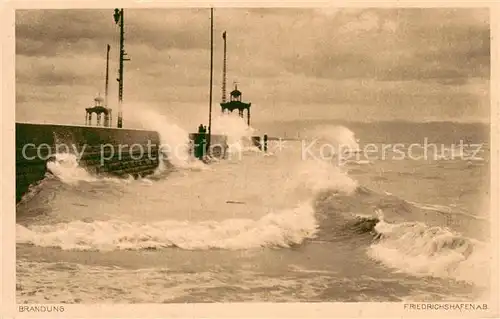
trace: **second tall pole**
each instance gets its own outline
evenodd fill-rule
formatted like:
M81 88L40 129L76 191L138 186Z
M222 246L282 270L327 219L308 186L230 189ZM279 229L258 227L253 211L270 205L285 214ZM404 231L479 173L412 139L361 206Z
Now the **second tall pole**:
M209 100L209 121L208 126L207 147L207 154L210 155L209 152L210 148L211 136L212 112L213 79L213 24L213 8L211 8L210 15L211 26L210 33L210 79Z

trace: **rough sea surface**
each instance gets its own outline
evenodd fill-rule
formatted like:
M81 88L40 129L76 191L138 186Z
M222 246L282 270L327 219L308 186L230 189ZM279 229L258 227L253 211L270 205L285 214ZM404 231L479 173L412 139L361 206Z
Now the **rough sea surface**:
M250 135L236 119L225 119L234 146L229 159L208 164L172 155L154 176L137 180L108 178L89 175L72 154L58 154L57 161L48 163L49 173L41 183L33 187L17 206L17 302L24 303L161 303L259 301L267 302L318 301L468 301L482 299L488 294L490 246L489 201L489 138L487 126L444 123L436 128L433 124L365 124L323 125L306 129L301 136L305 141L272 142L266 154L251 146L245 135ZM160 132L166 143L186 143L187 132L167 123L160 123L166 130ZM426 152L410 143L424 143L423 137L440 147ZM457 148L461 140L471 144L481 144L481 152L472 155L475 148ZM380 148L397 143L403 144L396 150L387 148L383 159ZM365 146L373 143L375 151L367 158ZM345 153L338 152L338 145L348 145L352 148ZM416 159L401 155L398 151L408 154L410 149Z

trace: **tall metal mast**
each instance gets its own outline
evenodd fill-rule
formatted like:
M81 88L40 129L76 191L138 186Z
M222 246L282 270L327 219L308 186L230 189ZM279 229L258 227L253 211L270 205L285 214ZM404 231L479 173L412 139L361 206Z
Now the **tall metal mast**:
M128 61L131 59L124 57L127 55L124 49L124 12L123 8L121 9L115 9L114 13L114 17L115 23L119 25L120 29L120 49L118 78L117 81L119 82L118 105L118 112L117 127L122 129L123 123L123 112L122 108L123 94L123 80L124 66L123 61Z
M107 48L106 64L106 68L105 87L105 106L108 107L108 96L109 78L109 58L110 46L108 43Z
M210 148L211 133L212 111L212 102L213 80L213 8L211 8L210 15L211 26L210 33L210 80L209 101L209 120L208 129L207 146L207 150L211 149Z
M222 103L224 103L227 101L226 98L226 89L227 69L227 57L226 44L226 40L227 34L226 36L226 31L224 31L222 36L224 40L224 48L223 65L223 69L222 88Z

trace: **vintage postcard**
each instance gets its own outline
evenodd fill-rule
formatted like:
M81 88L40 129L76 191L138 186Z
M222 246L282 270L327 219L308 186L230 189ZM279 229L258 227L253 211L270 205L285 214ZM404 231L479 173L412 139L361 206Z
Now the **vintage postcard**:
M499 317L498 292L498 117L498 9L493 4L388 2L358 3L263 3L49 2L4 2L2 16L2 150L2 270L2 317L384 317Z

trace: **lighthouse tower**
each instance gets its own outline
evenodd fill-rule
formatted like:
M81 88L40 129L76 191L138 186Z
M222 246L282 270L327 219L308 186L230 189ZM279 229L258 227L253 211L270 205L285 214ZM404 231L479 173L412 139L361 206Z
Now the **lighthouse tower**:
M101 126L101 117L104 113L104 120L102 125L106 127L110 127L112 119L112 109L107 107L108 97L108 89L109 67L109 58L110 46L108 43L107 48L106 64L105 87L105 98L102 98L99 94L94 100L94 106L92 107L86 108L85 123L87 125L92 125L92 114L96 112L97 118L97 126Z
M97 118L96 126L101 126L101 117L103 113L104 115L104 120L102 124L102 126L107 127L111 126L111 116L112 112L110 108L105 107L103 104L104 100L101 96L97 96L94 100L94 106L86 109L85 125L92 125L92 114L96 112Z
M251 103L248 103L242 102L242 93L238 88L236 83L235 86L234 90L230 92L230 101L225 103L220 103L222 112L224 113L229 112L233 112L234 110L238 110L239 114L239 116L243 118L244 116L244 112L246 109L247 113L247 125L250 125L250 111Z

